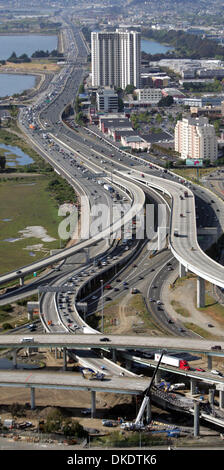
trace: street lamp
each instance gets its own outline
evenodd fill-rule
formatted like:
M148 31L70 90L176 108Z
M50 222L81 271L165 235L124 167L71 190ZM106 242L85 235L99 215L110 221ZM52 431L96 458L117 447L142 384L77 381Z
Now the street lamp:
M103 291L103 282L105 281L101 280L100 279L101 287L101 300L102 304L101 311L102 324L101 328L101 332L104 333L104 306Z

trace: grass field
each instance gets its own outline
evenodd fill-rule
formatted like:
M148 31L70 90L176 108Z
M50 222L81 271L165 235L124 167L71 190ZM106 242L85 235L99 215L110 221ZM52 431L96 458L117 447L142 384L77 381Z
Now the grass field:
M47 60L41 59L42 60L37 60L27 63L23 63L17 64L9 62L6 62L6 64L1 66L1 72L3 72L7 73L7 71L11 71L15 73L17 71L21 73L23 72L26 73L37 72L35 73L42 72L56 72L60 70L60 65L54 62L51 62Z
M58 225L62 218L57 215L58 209L55 200L46 189L49 182L49 177L42 175L38 175L34 177L19 178L5 181L0 179L0 257L1 261L0 268L0 273L4 273L30 263L47 255L50 249L59 248L58 229ZM48 236L56 239L55 241L47 242L36 237L24 238L18 241L11 242L3 240L19 238L23 235L19 231L31 226L40 226L46 229ZM38 244L43 244L41 251L29 250L23 249L29 246ZM30 256L31 252L35 256Z
M186 178L197 179L197 169L195 168L182 168L180 169L172 169L172 171L178 175L183 177ZM199 171L199 178L206 176L214 172L214 168L200 168ZM218 167L217 168L218 170Z

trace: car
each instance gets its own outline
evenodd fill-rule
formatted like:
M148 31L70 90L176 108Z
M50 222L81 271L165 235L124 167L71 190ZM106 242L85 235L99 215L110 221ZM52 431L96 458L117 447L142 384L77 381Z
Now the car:
M171 319L168 319L168 323L173 324L175 322Z
M105 342L110 342L110 339L106 337L102 337L104 338L100 338L100 341Z
M208 323L208 327L214 327L214 325L210 323Z
M183 213L180 213L180 217L183 217Z
M222 349L220 345L214 345L216 346L212 346L211 349L212 350L221 350Z
M81 414L86 415L91 414L91 408L89 408L81 410Z
M96 300L98 297L95 295L91 297L92 300Z
M105 299L107 301L111 301L112 300L111 297L106 296Z
M212 369L210 372L215 375L217 375L222 376L221 372L216 369Z
M196 371L205 372L205 370L201 368L197 368L195 369Z
M105 289L109 289L107 290L112 289L112 286L108 284L108 285L105 286Z

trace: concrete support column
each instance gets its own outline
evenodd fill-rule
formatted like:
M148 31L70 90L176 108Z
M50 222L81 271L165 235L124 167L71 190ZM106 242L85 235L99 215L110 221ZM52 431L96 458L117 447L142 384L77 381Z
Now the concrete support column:
M199 423L199 402L196 402L195 400L194 405L194 437L198 437L199 435L200 428Z
M35 409L35 390L32 386L30 390L31 392L31 408L32 410Z
M29 311L31 312L28 312L28 321L29 319L32 323L33 319L33 311Z
M67 348L65 347L63 347L63 370L66 371L67 369Z
M19 283L21 287L24 286L24 277L20 277L19 279Z
M165 248L166 244L166 236L169 231L170 230L166 227L162 227L158 226L158 248L157 248L159 251Z
M200 308L205 306L205 280L199 277L197 279L197 307Z
M15 348L13 351L13 366L15 370L17 367L17 351Z
M219 393L219 407L220 409L224 409L224 391L222 390L220 390Z
M148 425L151 421L151 403L150 398L149 398L146 409L146 422Z
M207 356L207 364L208 370L211 370L212 368L212 356Z
M131 369L131 361L127 359L125 361L125 368L130 371Z
M156 385L160 383L161 379L161 372L162 371L158 370L155 376L155 383Z
M89 263L90 259L89 254L89 248L88 248L84 249L84 250L86 261L86 263Z
M196 385L197 381L195 379L191 378L190 383L190 389L191 395L194 395L196 392Z
M109 248L111 243L110 238L106 238L106 244L107 248Z
M209 392L209 402L211 406L212 412L213 414L214 410L214 395L215 391L212 389L210 389Z
M112 361L115 362L116 362L116 349L112 349Z
M95 391L91 391L91 418L94 418L96 413L96 393Z
M186 273L185 271L185 267L180 263L179 264L179 277L184 277Z
M55 351L55 359L58 359L58 349L56 346Z

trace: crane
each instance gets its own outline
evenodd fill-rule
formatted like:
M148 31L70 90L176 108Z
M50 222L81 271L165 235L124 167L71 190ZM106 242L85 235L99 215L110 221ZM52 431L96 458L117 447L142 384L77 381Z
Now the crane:
M142 422L143 415L150 398L150 391L154 381L155 376L157 372L161 361L163 356L166 351L167 350L162 350L159 360L155 369L152 376L149 386L146 390L145 395L144 397L139 411L134 424L137 425Z

